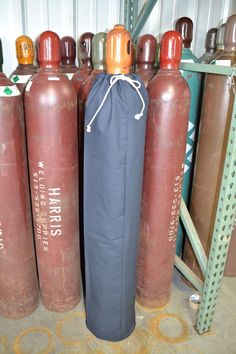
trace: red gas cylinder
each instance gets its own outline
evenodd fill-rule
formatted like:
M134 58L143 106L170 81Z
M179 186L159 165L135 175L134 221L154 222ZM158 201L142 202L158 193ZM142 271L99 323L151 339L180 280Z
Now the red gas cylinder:
M182 44L181 35L175 31L169 31L164 34L161 41L160 70L148 85L149 99L149 105L147 125L144 169L143 192L141 219L141 233L138 266L137 291L137 301L143 305L151 308L164 306L168 303L171 291L172 276L174 264L176 240L179 218L180 203L186 144L190 98L190 93L187 83L182 77L178 69L181 58Z
M66 36L62 38L61 39L61 63L60 67L62 72L66 73L67 77L71 79L73 75L77 70L77 66L75 65L76 51L76 44L75 40L71 37L70 36Z
M139 38L137 46L137 64L136 73L140 75L140 76L144 82L146 87L151 79L155 75L156 71L154 67L155 63L157 42L156 38L152 35L147 34Z
M66 311L72 308L79 302L80 296L79 236L78 213L78 165L77 122L77 105L76 92L71 82L59 69L60 59L60 40L57 34L49 30L40 35L38 42L39 50L39 59L40 69L28 84L25 90L25 108L27 135L32 204L37 257L41 297L43 303L48 309L59 312Z
M31 215L29 186L28 179L24 121L22 97L18 88L2 73L0 73L0 178L0 275L0 315L12 318L20 318L28 315L36 309L39 299L35 256L33 240L33 235Z
M80 63L80 66L73 76L72 79L72 83L73 83L76 90L78 92L82 84L90 74L92 70L92 63L91 59L92 49L92 39L94 35L93 33L87 32L82 35L81 36L79 42L78 55Z
M21 35L23 36L18 37L15 42L16 46L16 52L18 61L18 65L16 69L17 70L14 70L10 76L10 80L14 83L16 84L20 91L22 93L27 83L31 77L35 72L37 68L34 64L34 50L33 41L27 36Z

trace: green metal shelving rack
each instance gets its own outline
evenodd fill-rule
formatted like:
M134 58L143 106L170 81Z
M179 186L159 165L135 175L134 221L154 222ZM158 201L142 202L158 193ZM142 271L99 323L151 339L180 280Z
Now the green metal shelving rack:
M232 87L235 97L230 129L226 153L219 197L210 251L208 259L207 258L193 223L183 200L181 202L180 216L184 225L191 244L193 248L203 274L205 275L203 283L182 260L177 255L175 259L175 266L195 287L200 293L202 298L199 310L197 314L196 329L199 334L205 333L211 330L218 297L223 277L227 254L232 232L236 206L236 95L235 88ZM144 5L138 17L137 15L138 1L125 0L125 25L131 32L133 41L136 40L142 29L157 0L147 0ZM232 83L232 79L236 74L236 68L203 64L195 64L183 63L180 68L184 70L222 75L227 75ZM131 12L136 15L130 16Z

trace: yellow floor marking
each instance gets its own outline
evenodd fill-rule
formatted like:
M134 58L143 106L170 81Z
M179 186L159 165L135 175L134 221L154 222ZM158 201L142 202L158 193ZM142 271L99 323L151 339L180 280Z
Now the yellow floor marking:
M75 312L77 313L73 313L70 315L57 322L56 327L56 331L57 335L61 340L65 346L80 346L82 342L87 342L94 339L94 337L92 334L88 333L83 339L77 340L72 340L65 338L65 337L62 333L63 326L69 321L75 318L83 318L85 317L85 313L83 312Z
M162 341L170 344L174 344L184 342L188 339L189 335L189 331L187 323L179 316L175 314L166 313L162 313L151 319L149 323L149 329L158 339ZM182 330L181 334L177 336L168 336L162 333L162 332L160 328L160 322L164 319L169 319L167 318L171 318L175 319L181 324Z
M47 354L53 351L53 339L52 334L47 328L41 327L30 327L21 332L16 338L13 344L13 348L15 353L18 354L23 354L25 353L23 349L21 347L21 339L30 333L43 333L47 335L48 337L48 344L46 348L42 351L37 354Z

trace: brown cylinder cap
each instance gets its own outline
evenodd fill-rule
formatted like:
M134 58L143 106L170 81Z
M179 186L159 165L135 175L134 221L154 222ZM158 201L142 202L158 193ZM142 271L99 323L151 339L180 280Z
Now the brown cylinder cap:
M28 36L22 35L17 38L15 42L16 48L17 59L19 64L27 65L28 64L33 64L34 56L34 50L33 41Z
M235 51L236 49L236 14L235 14L231 16L227 20L225 28L224 46L224 50L229 51Z
M45 68L58 68L61 60L60 51L60 39L58 35L54 32L50 31L45 31L39 36L38 41L38 59L40 67Z
M193 23L191 19L187 17L182 17L178 19L175 26L175 30L177 31L181 34L183 42L183 48L190 48L192 40L193 27Z
M163 69L167 69L178 70L181 59L182 51L182 39L180 33L176 31L169 31L163 34L161 41L160 62L160 68Z
M206 45L205 45L207 53L208 52L215 51L216 49L216 42L217 30L218 32L217 28L210 28L212 29L208 30L206 38Z
M218 30L216 38L216 44L217 50L223 50L224 48L224 42L225 30L225 26L226 24L225 23L221 25Z
M61 62L62 64L73 65L75 64L76 52L76 44L75 40L71 37L70 36L66 36L62 38L61 39Z
M137 48L137 63L138 65L143 64L147 64L152 65L156 62L155 61L157 42L156 38L153 35L147 34L142 36L138 39Z
M129 74L129 68L131 64L131 34L127 31L123 25L115 25L113 29L107 33L107 51L106 55L107 67L107 73L112 74Z
M81 64L86 64L87 60L88 61L90 62L92 57L92 40L94 36L94 34L90 32L85 32L87 33L82 34L79 40L78 53L79 60L81 61Z

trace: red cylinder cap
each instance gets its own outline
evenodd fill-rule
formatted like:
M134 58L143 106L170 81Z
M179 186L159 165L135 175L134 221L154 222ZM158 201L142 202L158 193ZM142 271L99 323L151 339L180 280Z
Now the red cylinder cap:
M182 39L180 33L176 31L169 31L165 33L164 34L161 39L160 61L160 67L161 69L165 69L178 70L181 59L182 51Z
M50 31L45 31L39 36L38 41L38 59L40 67L45 68L58 68L61 60L60 51L60 39L58 35L54 32Z
M183 42L183 47L186 48L190 48L192 40L193 27L193 23L191 19L187 17L182 17L178 19L175 26L175 30L181 34Z
M137 48L137 64L151 64L151 65L155 63L155 58L156 52L157 42L156 38L153 35L147 34L142 36L138 39Z
M61 39L61 63L64 64L74 65L75 64L76 52L76 44L75 40L71 37L70 36L66 36L62 38Z
M227 21L226 24L225 29L224 46L224 50L229 51L236 51L236 14L230 16Z
M92 40L94 36L94 34L90 32L85 32L87 33L82 34L79 40L78 54L79 60L80 60L82 64L86 64L87 60L89 62L91 61L92 53Z

